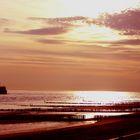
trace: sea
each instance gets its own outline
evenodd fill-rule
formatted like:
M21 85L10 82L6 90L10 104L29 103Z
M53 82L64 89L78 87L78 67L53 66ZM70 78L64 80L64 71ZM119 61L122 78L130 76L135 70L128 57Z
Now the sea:
M8 90L8 94L6 95L0 95L0 111L4 111L9 110L13 111L20 110L43 110L50 111L48 110L55 111L53 112L58 111L59 113L63 112L63 110L67 111L66 108L70 108L69 112L80 112L85 114L87 113L87 116L91 116L87 112L91 112L91 110L86 110L87 108L99 106L107 106L124 105L131 106L132 104L136 106L140 104L140 92L129 92L107 91L38 91L16 90ZM1 123L0 124L0 135L5 135L13 133L31 131L33 129L42 129L51 130L69 127L77 126L82 125L93 124L97 121L95 120L89 120L85 121L72 122L64 121L50 121L30 122L14 123L10 122L5 124ZM82 110L75 110L80 107L82 108ZM112 114L107 113L109 114L107 115L116 115L111 112ZM101 112L96 112L96 114L100 113ZM138 107L138 111L140 111ZM125 112L123 113L127 113L129 112Z
M17 90L9 90L7 95L0 95L0 109L7 109L26 108L32 108L30 107L35 106L37 107L39 105L43 107L48 105L49 106L88 106L111 105L120 104L139 103L140 101L140 92L126 92L106 91L37 91Z

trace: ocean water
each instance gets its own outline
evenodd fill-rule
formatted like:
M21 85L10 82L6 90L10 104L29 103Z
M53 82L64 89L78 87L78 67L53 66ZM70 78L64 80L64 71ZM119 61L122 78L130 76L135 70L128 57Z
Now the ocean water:
M66 112L60 112L61 108L62 109L66 107L71 109L76 108L76 109L80 107L82 108L81 112L76 112L77 110L71 111L74 111L70 113L79 113L83 114L88 118L94 118L94 116L98 115L109 116L124 115L130 112L87 112L86 113L85 108L89 108L94 106L96 109L96 106L105 106L124 105L131 106L132 104L137 106L140 102L140 93L138 92L125 92L103 91L35 91L15 90L10 90L7 95L0 95L0 113L1 113L6 110L16 110L23 109L21 110L30 109L55 109L54 113L59 110L57 113L68 113ZM22 122L14 123L10 122L5 124L0 122L0 136L3 135L13 134L18 133L23 133L33 131L44 130L51 130L69 127L80 126L82 125L93 124L97 121L93 120L81 121L74 122L76 121L65 121L65 120L60 122L58 121L51 121L29 122Z
M138 92L125 92L105 91L34 91L16 90L10 90L7 95L0 95L0 109L9 109L20 108L43 107L55 107L60 106L58 107L73 106L98 106L112 105L119 104L125 104L136 103L140 103L140 93Z

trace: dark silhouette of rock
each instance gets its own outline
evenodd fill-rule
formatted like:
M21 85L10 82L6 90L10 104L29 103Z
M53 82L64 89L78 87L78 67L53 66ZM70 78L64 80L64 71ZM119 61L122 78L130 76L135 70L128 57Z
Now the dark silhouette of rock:
M0 86L0 94L7 94L7 90L5 86Z

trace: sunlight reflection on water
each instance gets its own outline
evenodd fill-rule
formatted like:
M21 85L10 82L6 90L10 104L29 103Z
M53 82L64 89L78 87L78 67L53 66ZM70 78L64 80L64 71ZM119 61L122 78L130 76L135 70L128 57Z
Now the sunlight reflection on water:
M109 103L121 103L134 101L139 100L140 102L140 96L137 95L139 94L128 92L123 92L107 91L75 91L77 92L73 92L73 93L76 99L77 96L81 97L81 99L85 99L82 101L87 102L94 102L94 103L96 102L104 104Z

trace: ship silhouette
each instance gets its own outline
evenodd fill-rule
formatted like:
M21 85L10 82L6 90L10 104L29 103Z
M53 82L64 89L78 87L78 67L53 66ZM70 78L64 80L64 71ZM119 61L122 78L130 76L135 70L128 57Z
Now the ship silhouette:
M5 86L0 86L0 94L7 94L7 90Z

